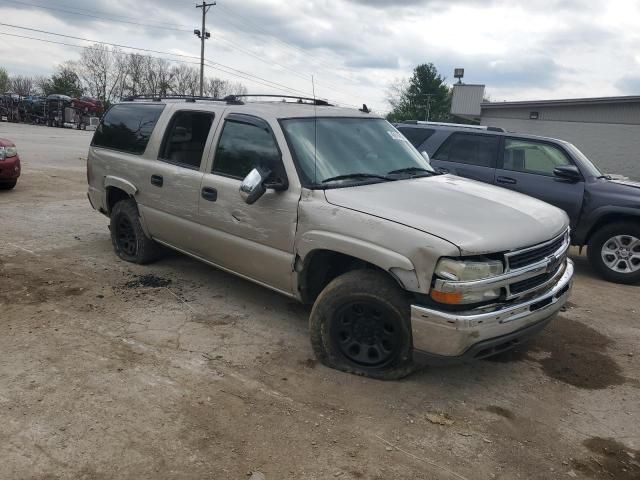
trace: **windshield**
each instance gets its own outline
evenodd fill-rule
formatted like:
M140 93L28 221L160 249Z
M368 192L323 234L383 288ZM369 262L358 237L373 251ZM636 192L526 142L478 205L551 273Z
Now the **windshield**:
M298 164L303 184L312 185L337 186L344 183L385 181L400 179L396 177L389 177L389 174L405 173L405 179L422 174L430 175L436 173L424 157L410 144L406 138L384 119L347 118L343 117L309 117L297 119L286 119L281 121L282 126Z
M602 173L579 149L572 144L567 142L566 145L571 152L580 162L582 167L584 167L584 171L581 173L591 176L597 177L602 176Z

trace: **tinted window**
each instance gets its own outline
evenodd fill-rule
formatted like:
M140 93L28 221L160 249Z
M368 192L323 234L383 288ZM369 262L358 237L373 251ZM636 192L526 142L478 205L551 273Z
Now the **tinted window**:
M550 144L528 141L512 139L505 139L503 168L507 170L533 173L549 175L553 175L553 171L556 167L571 164L566 155L558 148Z
M486 167L494 167L498 148L498 137L496 136L455 133L447 139L435 155L433 159Z
M433 170L422 156L412 147L407 139L393 128L386 120L374 118L314 117L307 117L298 119L282 119L281 123L305 185L321 185L327 183L333 177L357 173L384 176L398 169L411 169L424 170L427 174ZM344 181L353 183L354 179L344 179Z
M429 138L435 133L435 130L431 129L412 127L397 127L400 132L407 138L414 147L418 148Z
M266 122L246 123L234 120L227 120L220 138L216 153L212 172L235 178L242 179L254 168L259 167L269 169L277 174L281 172L281 158L276 141Z
M165 136L159 158L163 160L190 168L199 169L201 164L205 146L214 117L212 113L197 112L191 111L182 111L175 114L167 131Z
M156 123L162 112L164 105L130 104L120 104L114 106L107 112L93 137L92 145L141 155L145 150Z

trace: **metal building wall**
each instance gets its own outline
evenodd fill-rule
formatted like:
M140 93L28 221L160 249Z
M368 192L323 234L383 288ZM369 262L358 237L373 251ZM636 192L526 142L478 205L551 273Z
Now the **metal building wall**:
M537 112L540 120L553 121L602 123L619 124L640 125L640 102L630 102L628 103L598 104L555 106L551 107L545 106L532 106L503 108L482 107L482 118L504 118L529 119L531 112Z

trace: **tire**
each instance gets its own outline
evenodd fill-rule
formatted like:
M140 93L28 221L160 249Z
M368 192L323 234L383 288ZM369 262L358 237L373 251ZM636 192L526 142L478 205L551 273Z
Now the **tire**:
M145 264L153 262L162 256L162 247L147 236L143 231L136 203L133 199L128 199L117 202L112 210L110 218L110 228L112 243L116 254L122 259L128 262L139 264Z
M381 272L373 270L354 270L341 275L329 283L317 298L310 316L310 334L312 347L318 360L329 367L347 372L383 380L397 380L410 374L414 369L412 358L412 343L410 323L410 303L405 293L394 281Z
M604 279L611 282L625 284L634 284L640 282L640 224L629 222L621 222L603 226L592 235L588 244L588 258L595 271Z
M0 190L10 190L14 188L17 184L17 180L12 180L14 181L4 183L0 183Z

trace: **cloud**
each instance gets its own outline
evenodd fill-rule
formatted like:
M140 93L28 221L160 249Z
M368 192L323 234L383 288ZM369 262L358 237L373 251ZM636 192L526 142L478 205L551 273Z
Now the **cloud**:
M633 33L640 19L640 5L619 0L589 0L587 9L584 0L334 0L308 0L301 2L278 0L219 0L208 16L208 26L213 38L206 43L207 59L307 92L311 75L315 75L318 94L343 103L360 104L364 101L378 110L385 110L385 90L392 79L409 77L416 64L433 62L442 75L451 79L454 67L464 67L468 83L485 83L494 98L523 99L613 95L638 91L638 77L631 74L631 67L640 65L632 56L640 49L640 38ZM163 51L199 56L199 44L192 32L200 24L200 11L190 1L162 0L55 0L33 2L51 9L34 8L8 0L0 3L0 18L5 22L82 37ZM49 73L56 64L78 56L81 50L0 36L0 58L7 69L21 73ZM265 90L266 86L236 77L228 70L207 73L245 82L250 90ZM25 33L1 26L0 32ZM95 18L86 15L107 17L111 20ZM87 44L81 41L67 40L71 43ZM125 22L154 24L144 26Z
M621 78L615 82L615 87L619 90L621 95L640 95L640 74L635 76L625 76Z

